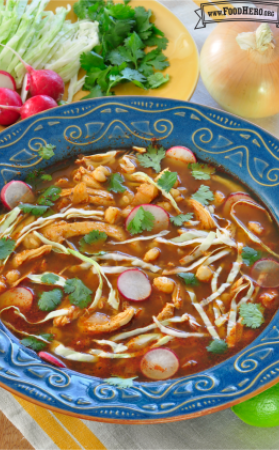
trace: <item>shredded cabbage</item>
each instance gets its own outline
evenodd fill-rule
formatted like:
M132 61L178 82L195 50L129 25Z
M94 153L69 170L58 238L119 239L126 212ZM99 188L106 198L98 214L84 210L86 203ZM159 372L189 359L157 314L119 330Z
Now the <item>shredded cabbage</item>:
M49 272L45 272L45 273L37 275L35 274L32 275L32 274L27 275L26 278L28 278L33 282L37 284L49 284L42 281L42 277L47 274L51 274ZM57 275L58 274L52 274L59 277L59 279L53 283L52 284L57 286L64 287L66 282L66 279L62 277Z
M120 245L130 243L137 241L151 240L156 238L158 240L157 238L159 237L167 235L170 231L166 230L164 230L159 233L155 235L147 236L140 236L123 241L119 242L112 241L108 242L113 245Z
M115 342L108 340L96 340L95 338L94 342L98 343L100 345L106 345L111 347L113 351L113 353L120 353L125 351L129 348L128 347L120 343L121 344L116 344Z
M154 316L153 315L153 320L157 325L161 332L170 336L179 338L198 337L203 337L206 335L203 333L194 333L181 331L166 327Z
M84 353L78 352L73 349L69 347L65 347L63 344L59 343L60 344L53 349L53 350L55 354L69 360L75 361L86 362L92 362L92 363L97 361L96 357L87 353Z
M1 238L10 234L14 227L18 221L19 216L22 212L20 208L19 207L15 207L14 209L5 215L4 216L1 220L0 225L0 236Z
M141 268L149 270L155 273L161 270L160 266L155 266L151 264L145 262L139 258L124 254L114 253L105 253L105 255L94 255L94 258L98 260L103 260L124 261L131 261L133 266L141 267ZM103 270L105 270L105 267L103 267Z
M6 325L5 326L9 328L15 332L25 336L33 337L39 340L48 344L52 342L50 341L49 341L43 337L39 335L35 335L21 330L16 329L12 324L3 320L2 319L2 323Z
M189 290L187 290L187 292L189 295L192 302L192 303L200 315L208 331L214 339L220 339L220 338L214 327L210 321L207 315L202 306L202 304L197 302L195 293Z
M238 295L242 290L246 289L249 285L247 282L247 284L241 285L237 290L232 300L230 305L230 309L228 317L227 334L228 337L230 333L233 328L236 324L237 312L238 306L236 302L236 299Z
M212 293L216 292L217 290L217 286L218 278L223 268L222 266L219 266L215 273L214 274L211 281L211 285Z
M0 314L5 311L10 309L14 309L15 310L15 314L19 316L25 320L28 323L32 325L33 324L38 324L43 323L51 319L62 316L66 316L69 314L69 310L67 309L59 309L51 312L45 316L45 318L40 321L36 322L30 322L20 310L19 308L13 305L7 307L2 309L0 312Z

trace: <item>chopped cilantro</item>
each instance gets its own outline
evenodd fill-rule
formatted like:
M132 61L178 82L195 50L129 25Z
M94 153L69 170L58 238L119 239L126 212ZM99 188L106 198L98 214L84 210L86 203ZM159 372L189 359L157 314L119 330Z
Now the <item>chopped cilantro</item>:
M3 238L0 239L0 260L2 261L6 259L14 250L15 249L16 241L13 240L8 238L3 237Z
M88 19L99 22L99 45L95 46L92 51L82 54L80 58L81 66L87 73L83 89L90 91L88 98L112 95L114 86L125 81L129 81L143 89L155 88L168 81L169 76L164 76L159 71L169 66L167 58L161 51L167 47L168 41L163 34L152 22L152 12L141 6L133 8L127 5L127 0L122 3L114 4L112 0L105 1L101 0L80 0L74 4L74 11L79 19ZM146 52L146 47L155 47L152 51Z
M170 221L174 224L172 225L178 226L178 227L183 225L183 223L188 221L192 219L193 217L193 213L189 213L185 214L179 214L178 216L172 217L171 216Z
M59 276L53 273L44 273L41 278L42 282L47 284L52 285L56 283L59 279Z
M127 189L122 183L125 181L123 177L123 176L118 173L116 173L111 175L109 182L108 190L117 193L122 193L126 191Z
M63 296L63 292L59 289L53 289L52 291L44 292L42 294L38 302L38 306L40 310L45 311L50 311L54 310L58 306L59 306L62 300Z
M167 73L165 77L164 76L161 72L157 72L147 77L148 82L151 89L155 89L161 86L169 81L169 76Z
M247 265L248 266L252 266L255 262L261 258L261 252L249 247L244 247L243 246L241 255L242 257L243 263Z
M101 232L97 230L92 230L92 231L83 237L80 242L80 250L84 252L86 249L86 245L89 245L98 244L107 240L107 235L105 232Z
M120 388L129 388L133 386L133 380L138 377L137 376L135 377L128 378L114 377L104 379L104 382L108 384L113 386L117 386Z
M47 160L49 160L52 156L56 155L55 154L53 150L57 147L51 144L47 144L46 146L42 146L39 150L38 152L41 158Z
M161 168L161 161L165 156L165 151L163 147L161 147L157 149L150 145L147 149L147 153L137 155L137 158L139 162L143 167L148 168L153 168L157 173L160 172Z
M189 272L187 273L178 273L178 275L181 279L182 278L186 285L198 286L199 284L198 280L195 275L195 274Z
M247 303L245 303L240 306L240 315L242 318L242 324L246 325L247 327L254 328L252 329L258 328L265 322L263 314L264 309L261 304Z
M210 342L209 346L206 347L207 351L211 353L218 354L222 354L228 349L228 345L227 344L224 340L218 339L214 339L214 340Z
M82 309L82 308L86 308L91 301L91 296L92 292L80 279L76 278L72 279L68 279L65 284L64 291L65 289L65 293L70 294L69 297L70 303Z
M47 346L47 343L40 340L32 336L30 336L21 340L21 343L26 347L28 347L35 351L39 352ZM51 334L45 333L41 333L40 336L44 339L48 340L50 343L53 339L53 335Z
M209 202L214 200L214 195L208 186L202 185L201 185L197 192L192 195L192 198L200 203L205 206L209 204Z
M165 171L160 177L157 182L157 183L164 191L169 192L177 181L177 172L175 172Z
M54 204L53 202L57 200L59 197L61 192L61 188L56 186L51 186L48 188L39 196L38 201L39 205L53 206Z
M25 213L29 213L35 216L42 216L49 208L50 207L41 205L25 204L21 204L20 206L19 204L20 209Z
M129 232L133 235L134 234L140 233L144 231L151 231L153 228L155 220L155 218L152 213L148 212L150 211L145 211L143 207L139 207L135 215L131 221L130 222L127 228Z
M41 177L42 180L45 181L51 181L52 180L52 176L49 174L43 174Z
M211 176L215 171L215 169L214 168L209 166L209 165L198 163L191 163L193 164L189 164L189 168L191 169L192 175L196 180L209 180Z

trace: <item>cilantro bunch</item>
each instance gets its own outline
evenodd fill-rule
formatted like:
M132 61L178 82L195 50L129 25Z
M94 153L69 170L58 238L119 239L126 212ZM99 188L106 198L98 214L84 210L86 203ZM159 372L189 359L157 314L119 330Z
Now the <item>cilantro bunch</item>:
M91 52L83 53L80 58L81 66L87 73L83 89L90 91L89 95L83 98L89 98L113 95L112 89L118 84L124 81L129 81L143 89L154 89L169 81L169 75L165 76L160 72L170 65L162 51L166 49L168 41L163 32L150 22L152 11L140 6L133 9L128 4L130 0L115 4L110 0L79 0L74 6L74 11L79 19L88 19L99 22L99 45L94 47ZM146 47L155 47L145 54Z

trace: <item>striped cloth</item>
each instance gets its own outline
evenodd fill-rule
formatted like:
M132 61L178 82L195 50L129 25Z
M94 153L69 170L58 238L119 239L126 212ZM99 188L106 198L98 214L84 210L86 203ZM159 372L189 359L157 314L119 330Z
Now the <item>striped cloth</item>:
M206 449L220 449L224 450L239 449L279 450L279 427L271 430L251 427L243 423L229 410L183 422L140 426L136 425L118 425L86 421L50 411L26 401L0 388L0 409L36 450L80 449L101 450L145 450ZM200 51L204 41L213 28L213 24L201 30L194 30L198 18L194 10L207 0L161 0L161 2L179 18L193 36ZM192 100L196 102L216 106L213 100L205 90L200 80Z

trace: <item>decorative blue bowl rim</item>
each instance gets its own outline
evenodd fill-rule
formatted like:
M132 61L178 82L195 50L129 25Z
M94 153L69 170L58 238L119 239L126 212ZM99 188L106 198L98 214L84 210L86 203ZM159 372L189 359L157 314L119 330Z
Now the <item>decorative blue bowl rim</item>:
M0 134L0 187L13 179L24 179L30 170L47 167L48 162L41 159L38 153L40 146L49 143L56 145L55 162L83 153L88 154L114 148L128 148L133 145L142 146L148 145L154 138L166 148L175 145L183 145L193 150L198 157L223 168L250 188L269 209L277 222L279 218L279 140L255 125L228 113L204 106L182 101L142 96L124 96L93 99L62 106L42 113L11 126ZM231 406L255 395L276 383L279 376L279 313L277 312L270 323L253 342L231 358L209 369L192 375L160 382L137 382L130 388L120 388L106 384L102 379L81 374L68 369L59 369L44 362L32 351L22 346L4 325L0 322L0 385L9 391L47 408L86 419L129 424L141 424L182 420L211 413Z

